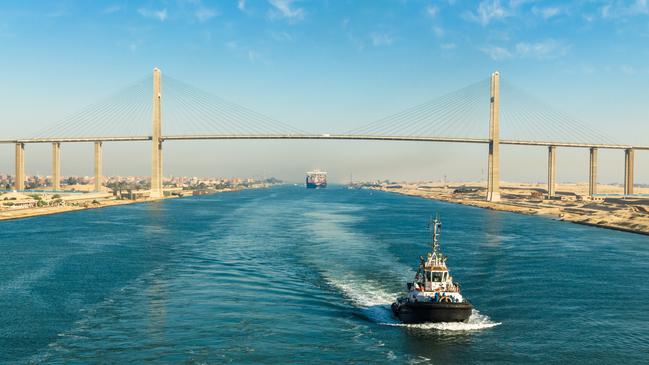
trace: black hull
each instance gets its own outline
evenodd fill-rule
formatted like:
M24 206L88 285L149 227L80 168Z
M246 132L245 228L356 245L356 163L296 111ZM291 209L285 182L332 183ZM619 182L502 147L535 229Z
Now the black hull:
M396 302L392 304L392 312L404 323L446 322L467 322L472 312L473 307L468 301L463 303L419 302L420 303L400 302Z
M317 189L326 188L327 186L327 184L325 183L318 183L320 184L312 183L308 183L307 181L306 186L306 188L309 189Z

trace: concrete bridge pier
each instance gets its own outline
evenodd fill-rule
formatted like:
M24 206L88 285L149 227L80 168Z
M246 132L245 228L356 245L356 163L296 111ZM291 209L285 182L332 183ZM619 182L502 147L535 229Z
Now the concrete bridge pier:
M624 190L624 195L630 195L634 194L634 149L629 148L625 150L625 167Z
M24 150L25 144L20 142L15 144L15 174L14 189L18 191L24 190L25 186L25 180L24 157Z
M53 142L52 145L52 187L53 191L60 191L60 178L61 178L60 174L61 170L60 165L60 149L61 147L59 142Z
M493 202L500 201L500 159L499 146L500 142L499 135L499 101L500 97L499 88L499 72L494 72L491 76L491 88L490 111L489 146L488 166L487 193L486 200Z
M554 197L556 194L556 146L549 146L548 151L548 187L547 189L548 193L548 197Z
M99 192L102 188L102 178L103 180L102 173L103 168L102 153L102 141L95 141L94 144L94 191Z
M592 198L597 192L597 175L598 153L598 149L594 147L590 147L590 154L589 177L589 196Z
M151 161L152 165L151 184L150 196L153 198L159 198L163 196L162 185L162 151L161 128L161 71L156 67L153 72L153 96L152 119L152 157Z

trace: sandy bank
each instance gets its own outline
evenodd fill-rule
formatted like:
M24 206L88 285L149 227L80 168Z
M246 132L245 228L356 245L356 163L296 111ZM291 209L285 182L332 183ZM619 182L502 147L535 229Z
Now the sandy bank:
M526 214L533 214L550 216L562 220L582 224L642 234L649 235L649 197L637 197L624 199L614 196L609 196L600 201L580 200L581 196L588 188L586 184L561 184L557 186L558 195L557 199L548 199L541 193L545 191L542 186L535 184L520 184L504 183L501 189L502 200L498 202L486 202L484 190L478 183L472 184L446 183L419 183L417 184L400 184L396 187L379 187L380 190L390 192L495 210ZM619 188L614 186L601 186L600 192L615 194ZM649 194L649 189L636 189L641 194Z
M94 209L112 206L140 203L156 201L162 199L143 199L139 200L109 200L99 201L95 204L91 204L78 206L52 206L5 210L0 211L0 221L5 220L18 219L44 215L48 215L90 209ZM176 198L174 197L166 197L169 198Z

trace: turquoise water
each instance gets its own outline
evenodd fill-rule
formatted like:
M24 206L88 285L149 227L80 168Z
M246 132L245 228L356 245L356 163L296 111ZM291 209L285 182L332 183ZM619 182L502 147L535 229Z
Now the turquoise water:
M165 364L350 363L615 363L646 363L649 356L649 237L533 217L492 211L379 192L341 189L307 190L300 187L281 187L83 211L0 223L0 363L161 363ZM438 212L444 221L443 244L453 274L477 309L468 324L400 326L392 317L388 305L414 273L418 256L427 252L427 219Z

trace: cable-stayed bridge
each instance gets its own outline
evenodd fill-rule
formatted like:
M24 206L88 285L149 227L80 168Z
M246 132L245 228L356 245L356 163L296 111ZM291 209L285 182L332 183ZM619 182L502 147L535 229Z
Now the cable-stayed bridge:
M556 147L586 148L590 150L589 192L591 196L597 193L597 162L599 149L619 149L625 151L624 195L633 195L635 150L649 150L649 146L629 145L616 142L566 114L552 108L525 91L507 82L501 82L499 73L495 72L488 78L451 93L351 130L335 133L315 133L302 130L201 90L175 78L166 76L163 87L161 71L155 68L152 75L141 79L105 99L74 114L27 138L0 139L0 143L15 144L15 190L24 190L25 172L24 165L25 145L36 143L52 143L52 178L54 190L60 190L60 149L62 143L94 143L95 190L100 190L102 179L102 144L106 142L151 141L151 197L162 197L162 146L165 141L180 140L354 140L464 143L484 144L488 146L488 158L487 201L500 200L500 145L544 146L548 148L548 195L555 196L556 174Z

